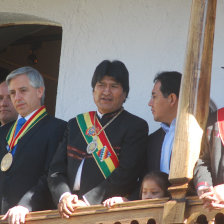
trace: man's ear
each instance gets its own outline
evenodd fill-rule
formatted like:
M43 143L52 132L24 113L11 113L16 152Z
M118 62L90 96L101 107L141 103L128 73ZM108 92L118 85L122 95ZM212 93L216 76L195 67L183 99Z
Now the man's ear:
M175 95L177 94L172 93L168 96L170 105L172 105L172 106L176 104L178 100L177 96Z
M38 88L37 89L37 95L39 99L40 97L40 100L44 93L44 87L40 87Z

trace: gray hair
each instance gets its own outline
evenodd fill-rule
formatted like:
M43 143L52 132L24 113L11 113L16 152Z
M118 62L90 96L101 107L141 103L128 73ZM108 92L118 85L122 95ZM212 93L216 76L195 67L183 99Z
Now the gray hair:
M43 78L41 74L35 69L29 66L25 66L27 67L22 67L17 69L13 71L7 76L6 81L7 85L9 86L11 80L16 77L20 75L25 74L28 78L32 87L37 88L43 87L44 89L43 95L41 99L41 105L45 104L44 103L45 93L45 87Z

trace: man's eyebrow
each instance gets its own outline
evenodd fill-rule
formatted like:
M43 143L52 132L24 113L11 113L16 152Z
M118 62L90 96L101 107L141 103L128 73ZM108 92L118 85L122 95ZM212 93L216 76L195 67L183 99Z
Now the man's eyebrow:
M121 83L114 81L116 82L111 83L114 85L121 85Z

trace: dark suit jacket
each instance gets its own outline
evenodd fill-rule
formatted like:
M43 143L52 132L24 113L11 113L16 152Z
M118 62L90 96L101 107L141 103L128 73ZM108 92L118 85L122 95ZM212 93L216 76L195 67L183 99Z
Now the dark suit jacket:
M221 141L218 130L217 115L217 111L215 111L209 116L207 126L207 136L205 136L209 138L204 138L203 144L201 150L200 156L196 164L194 171L194 180L195 186L204 185L205 185L205 183L210 186L213 186L224 183L224 147Z
M144 166L143 171L140 176L137 186L135 189L128 198L130 200L137 200L141 199L140 191L142 182L143 179L146 174L152 171L160 171L160 161L162 146L165 135L165 133L162 128L160 128L148 136L147 143L147 147L146 154L144 160Z
M66 192L76 193L80 196L84 196L90 204L98 204L110 197L126 195L132 191L136 185L139 174L142 172L143 159L145 154L148 126L145 121L125 111L123 111L105 130L108 138L118 157L120 163L119 167L115 169L109 177L105 179L104 178L93 157L85 152L87 145L78 126L75 118L69 121L67 129L62 143L59 147L52 162L49 173L49 186L56 204L57 204L61 195ZM85 157L85 160L82 171L81 180L81 184L79 192L74 192L73 189L75 179L77 171L81 162ZM105 114L100 122L103 127L112 117L112 114Z
M26 207L31 211L51 209L53 204L51 198L47 185L47 175L50 162L63 135L67 123L48 115L40 121L28 132L19 140L13 160L12 166L5 172L0 171L0 213L3 214L10 208L16 205L21 205ZM5 138L13 122L2 127L0 133L0 161L7 152L6 147L7 144Z
M160 128L148 136L147 156L146 159L146 169L145 173L147 173L151 171L160 171L160 162L162 146L165 135L164 129Z

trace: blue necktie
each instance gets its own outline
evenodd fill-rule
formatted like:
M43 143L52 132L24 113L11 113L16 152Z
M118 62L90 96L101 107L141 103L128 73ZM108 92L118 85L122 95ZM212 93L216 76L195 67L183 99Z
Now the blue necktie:
M18 120L16 128L15 135L16 136L19 131L25 123L26 121L26 119L22 117Z

